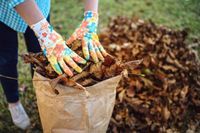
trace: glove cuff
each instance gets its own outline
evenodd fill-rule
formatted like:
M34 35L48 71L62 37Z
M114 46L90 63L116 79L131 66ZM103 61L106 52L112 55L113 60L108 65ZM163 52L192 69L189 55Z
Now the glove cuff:
M84 17L86 20L89 19L94 18L98 19L98 13L93 11L85 11L84 13Z
M34 32L37 37L40 38L44 32L45 30L46 32L52 29L53 31L53 29L46 19L45 18L43 19L35 24L34 24L30 26L31 28Z

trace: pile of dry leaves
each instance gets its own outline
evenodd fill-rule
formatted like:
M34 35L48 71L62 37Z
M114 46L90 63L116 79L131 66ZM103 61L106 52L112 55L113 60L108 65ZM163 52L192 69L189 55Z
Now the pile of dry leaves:
M187 35L186 31L177 31L164 27L155 25L153 22L145 22L139 19L134 18L130 19L122 17L117 17L111 21L107 29L100 36L101 42L110 54L116 57L120 60L124 62L132 60L143 59L143 61L137 68L127 72L121 81L117 89L117 97L115 107L109 127L108 132L134 132L132 131L141 132L188 132L193 131L195 132L200 131L200 67L195 52L187 47L185 40Z

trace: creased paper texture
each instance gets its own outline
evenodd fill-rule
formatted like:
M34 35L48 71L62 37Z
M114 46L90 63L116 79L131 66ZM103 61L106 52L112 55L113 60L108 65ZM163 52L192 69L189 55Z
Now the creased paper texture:
M51 86L50 82L46 78L35 72L33 80L33 85L36 90L37 102L41 121L44 133L105 133L107 129L112 113L114 107L116 94L116 88L121 77L120 75L103 81L89 87L86 87L86 90L91 94L88 98L83 90L79 90L74 88L68 87L58 84L55 88L60 94L55 94Z

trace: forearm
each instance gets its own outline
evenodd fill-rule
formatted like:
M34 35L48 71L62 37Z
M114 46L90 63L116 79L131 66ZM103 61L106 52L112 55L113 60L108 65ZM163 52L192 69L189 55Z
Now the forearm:
M85 0L85 11L89 11L98 12L98 0Z
M34 0L26 0L26 1L16 6L15 9L18 13L25 21L29 26L34 24L38 22L44 18L44 17L38 7Z

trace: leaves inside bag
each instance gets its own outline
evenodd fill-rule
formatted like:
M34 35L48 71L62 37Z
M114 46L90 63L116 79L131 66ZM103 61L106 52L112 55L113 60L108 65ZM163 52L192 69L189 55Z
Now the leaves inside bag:
M138 60L134 62L122 63L110 55L107 55L104 60L104 62L99 62L95 64L92 60L89 60L86 65L81 65L79 64L82 69L83 67L83 72L81 73L74 72L72 68L71 70L73 71L74 75L73 77L69 77L65 74L60 76L54 71L47 59L43 54L42 52L40 53L30 53L22 55L24 62L34 64L35 68L35 71L47 78L53 79L61 77L60 78L59 83L69 86L73 87L80 88L80 85L84 87L93 85L99 82L112 77L119 75L124 69L129 68L133 68L137 66L137 64L141 63L142 60ZM72 44L68 46L83 58L83 56L81 46L81 41L76 41Z

